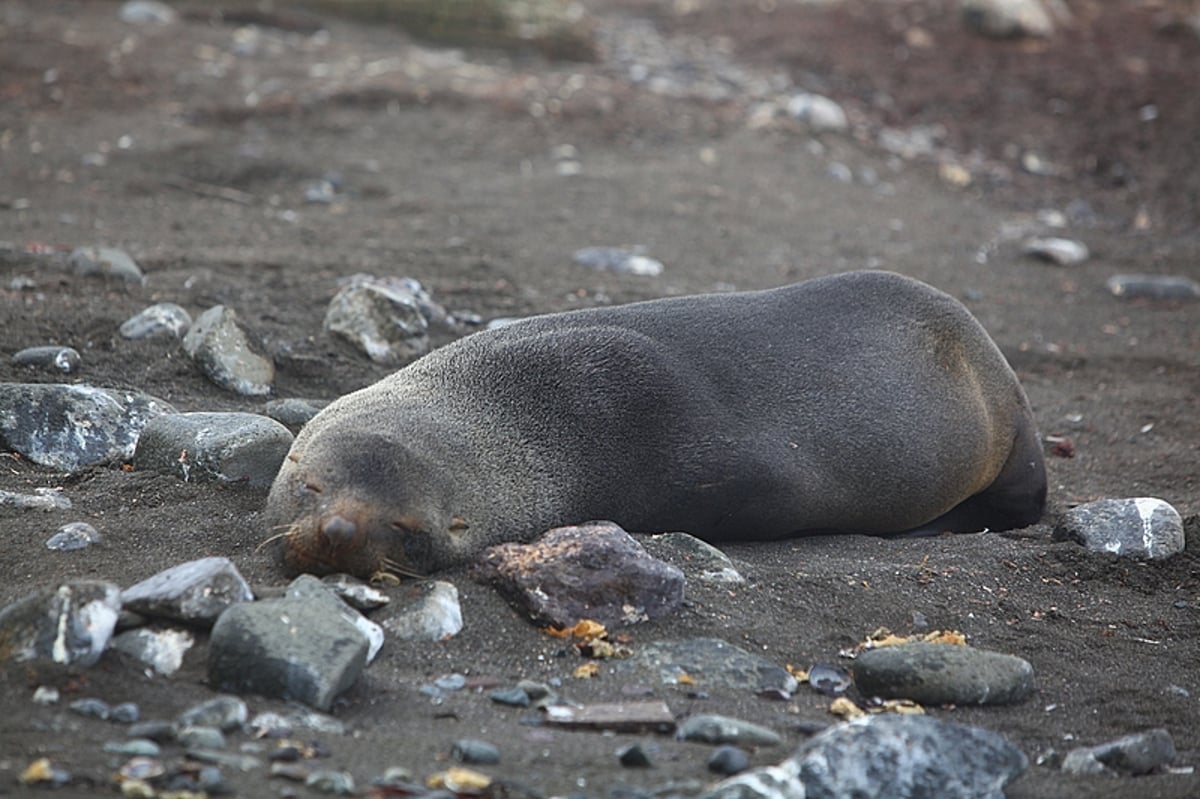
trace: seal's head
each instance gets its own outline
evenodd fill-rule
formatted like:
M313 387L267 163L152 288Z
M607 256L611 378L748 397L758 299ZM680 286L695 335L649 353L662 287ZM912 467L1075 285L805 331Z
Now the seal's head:
M434 491L439 482L429 480L428 466L398 442L373 434L353 432L341 434L298 438L277 476L267 500L266 517L276 558L288 573L345 573L368 579L420 576L448 564L453 558L454 542L468 529L465 521L448 513L445 498Z

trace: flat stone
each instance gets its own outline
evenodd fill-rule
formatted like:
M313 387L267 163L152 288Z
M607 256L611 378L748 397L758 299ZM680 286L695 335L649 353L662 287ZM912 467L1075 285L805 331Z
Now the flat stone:
M161 415L176 412L170 404L141 392L103 389L87 385L0 383L0 445L44 467L66 472L73 472L90 466L130 459L143 428L151 420Z
M618 664L617 669L622 672L636 670L652 670L664 684L677 685L682 678L701 690L709 690L716 687L755 694L773 691L791 695L798 687L797 680L781 666L759 655L741 649L721 639L697 638L654 642L640 647L633 657Z
M227 558L214 556L180 564L158 573L134 585L122 592L121 599L124 608L146 616L170 619L206 627L211 626L224 611L235 604L253 601L253 595L248 585L234 564Z
M1089 250L1083 243L1075 240L1056 237L1033 238L1024 243L1023 253L1060 266L1067 266L1079 264L1087 260L1089 256Z
M676 568L649 556L641 544L612 522L592 522L587 524L553 529L531 544L504 544L485 550L474 575L490 584L515 607L538 624L569 627L586 618L613 627L673 614L683 601L684 575Z
M1046 37L1053 34L1056 26L1054 18L1040 0L962 0L961 6L964 23L968 29L992 38Z
M172 474L186 481L240 483L255 489L269 489L292 444L293 434L277 421L258 414L197 412L166 415L151 420L143 430L133 455L136 469Z
M1011 655L963 646L917 642L877 648L860 653L851 667L856 685L864 696L909 699L927 705L1014 704L1025 700L1032 694L1034 687L1034 670L1027 661Z
M775 746L783 743L783 737L773 730L754 723L730 717L713 714L698 714L689 717L679 724L676 733L677 739L714 744L730 744L740 746Z
M48 370L69 374L77 371L81 363L81 356L75 348L53 345L46 345L22 349L13 355L13 362L19 365L38 367Z
M399 640L410 641L441 641L456 635L463 628L463 617L457 589L452 583L441 581L421 581L404 585L390 603L385 615L380 617L380 622L385 630Z
M1072 774L1101 774L1111 776L1137 776L1163 770L1175 761L1177 753L1172 737L1166 729L1157 728L1130 735L1093 747L1081 747L1068 752L1061 769Z
M1053 540L1077 542L1093 552L1106 552L1131 558L1160 559L1170 557L1183 551L1186 543L1181 516L1172 505L1158 498L1101 499L1066 510L1052 534Z
M396 366L405 365L430 351L429 321L422 312L420 300L410 287L363 276L362 280L347 285L335 295L327 309L324 324L326 330L348 342L375 362Z
M1106 280L1106 286L1112 295L1125 299L1143 299L1189 301L1200 299L1200 282L1187 277L1171 275L1123 274L1118 274Z
M552 705L545 708L547 723L559 726L623 732L669 732L675 728L675 719L666 704L660 700L651 700L622 703L604 703L580 706Z
M164 675L172 675L181 668L185 656L195 644L195 637L191 631L185 629L140 627L120 633L112 640L111 648L121 652L153 668L155 672Z
M159 303L146 308L121 324L119 331L122 336L129 339L139 339L163 337L183 338L193 322L187 311L175 303Z
M662 262L644 255L637 247L629 249L614 247L587 247L575 251L572 258L577 264L601 271L650 277L660 276L665 268Z
M345 602L338 596L335 588L312 575L305 574L297 577L289 585L286 591L286 596L295 599L312 599L326 603L331 610L335 610L357 627L368 641L367 663L372 662L381 648L385 638L383 628L365 617Z
M640 538L643 544L651 554L682 570L687 578L712 583L741 584L747 582L726 554L714 546L687 533L671 532Z
M120 279L126 282L141 284L145 282L145 276L138 264L123 250L107 247L83 246L72 251L68 258L68 265L76 274Z

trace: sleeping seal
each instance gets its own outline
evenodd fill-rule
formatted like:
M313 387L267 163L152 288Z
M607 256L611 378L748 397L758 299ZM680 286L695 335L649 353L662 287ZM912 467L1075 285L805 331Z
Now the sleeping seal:
M853 272L763 291L681 297L547 315L465 337L428 355L373 385L343 397L319 413L299 434L270 491L266 515L280 562L291 572L416 575L457 564L500 542L530 540L552 527L596 519L611 519L632 532L685 531L709 541L748 541L818 533L898 534L1011 529L1036 523L1044 509L1046 480L1040 442L1027 398L1003 355L967 309L949 295L910 278L886 272Z

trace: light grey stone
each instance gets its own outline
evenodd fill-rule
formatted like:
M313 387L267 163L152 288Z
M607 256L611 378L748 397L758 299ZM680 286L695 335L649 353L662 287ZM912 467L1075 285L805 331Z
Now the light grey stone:
M76 274L120 279L126 282L141 284L145 282L145 276L138 264L123 250L106 247L82 246L72 251L68 258L68 265Z
M256 489L268 490L293 442L293 434L277 421L257 414L199 412L165 415L152 420L143 429L134 454L134 464L137 469L157 471L175 475L186 481L240 483Z
M721 639L707 638L695 638L672 641L659 641L642 646L633 658L620 662L617 666L618 670L652 670L664 684L677 684L680 676L685 674L702 688L716 686L740 691L793 693L798 687L797 680L782 667L758 655L741 649Z
M412 591L407 591L388 606L387 617L380 621L385 630L400 640L423 641L441 641L456 635L463 628L463 617L457 589L452 583L441 581L423 581Z
M655 535L644 540L644 544L652 554L682 570L687 578L713 583L741 584L747 582L726 554L712 545L687 533L674 532Z
M343 339L365 354L374 362L397 366L405 365L430 351L429 320L422 311L422 301L410 286L364 276L361 280L353 281L341 289L330 302L323 324L327 331Z
M1108 279L1105 285L1114 296L1129 299L1144 299L1188 301L1200 299L1200 283L1190 278L1174 275L1118 274Z
M773 746L782 744L784 738L773 730L751 722L715 714L697 714L687 718L678 725L675 736L680 740L701 742L713 744L730 744L742 746Z
M1066 511L1052 533L1053 540L1072 540L1092 551L1105 552L1135 558L1158 559L1170 557L1183 551L1186 546L1182 520L1177 510L1166 501L1156 498L1103 499L1081 505Z
M1159 771L1173 764L1177 754L1172 736L1165 728L1157 728L1130 735L1097 746L1077 748L1068 753L1062 765L1064 771L1074 774L1101 774L1111 776L1136 776Z
M186 334L192 323L191 315L179 305L172 303L159 303L146 308L121 324L119 331L122 336L129 339L140 339L165 336L181 338Z
M159 674L170 675L178 671L187 652L191 650L195 643L195 637L189 630L170 628L158 629L146 627L141 627L120 633L112 641L111 648L124 653L151 667Z
M607 247L587 247L575 251L572 258L576 263L596 270L650 277L660 276L665 268L662 262L644 255L640 247L627 248Z
M149 617L171 619L204 626L211 625L229 606L254 600L248 585L234 564L227 558L214 556L180 564L158 573L126 589L120 596L124 608Z
M835 101L822 95L812 93L802 92L791 97L787 104L787 111L790 116L805 123L814 131L829 131L840 132L849 129L848 117L842 107Z
M1082 263L1088 259L1090 254L1085 244L1076 240L1059 237L1030 238L1023 245L1024 254L1061 266L1069 266Z
M0 490L0 507L10 507L25 510L33 509L46 511L61 510L69 510L72 506L70 499L64 495L61 489L40 487L34 489L34 494L24 494Z
M297 577L289 584L285 595L290 598L310 598L327 603L330 608L338 611L347 620L354 624L369 642L367 658L368 664L374 660L384 642L384 629L366 618L356 610L339 598L334 587L311 575L304 574Z
M230 308L218 305L204 312L190 327L183 339L183 348L207 377L215 384L227 390L246 396L262 396L270 393L275 373L274 364L270 359L254 351L249 338L238 322L236 313Z
M962 0L961 7L964 22L968 29L992 38L1049 37L1055 32L1055 20L1050 10L1039 0Z
M224 732L230 732L241 729L246 723L248 716L248 707L242 699L236 696L222 695L187 709L180 714L176 720L177 728L198 727L214 727Z

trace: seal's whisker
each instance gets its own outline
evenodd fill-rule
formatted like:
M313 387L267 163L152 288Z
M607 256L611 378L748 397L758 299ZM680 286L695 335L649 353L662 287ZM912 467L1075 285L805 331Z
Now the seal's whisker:
M382 562L383 569L380 570L402 577L414 579L424 579L425 575L407 566L389 558L384 558Z
M255 554L259 553L264 547L271 543L281 539L288 539L293 533L294 528L289 525L281 525L284 529L260 542L254 549Z

